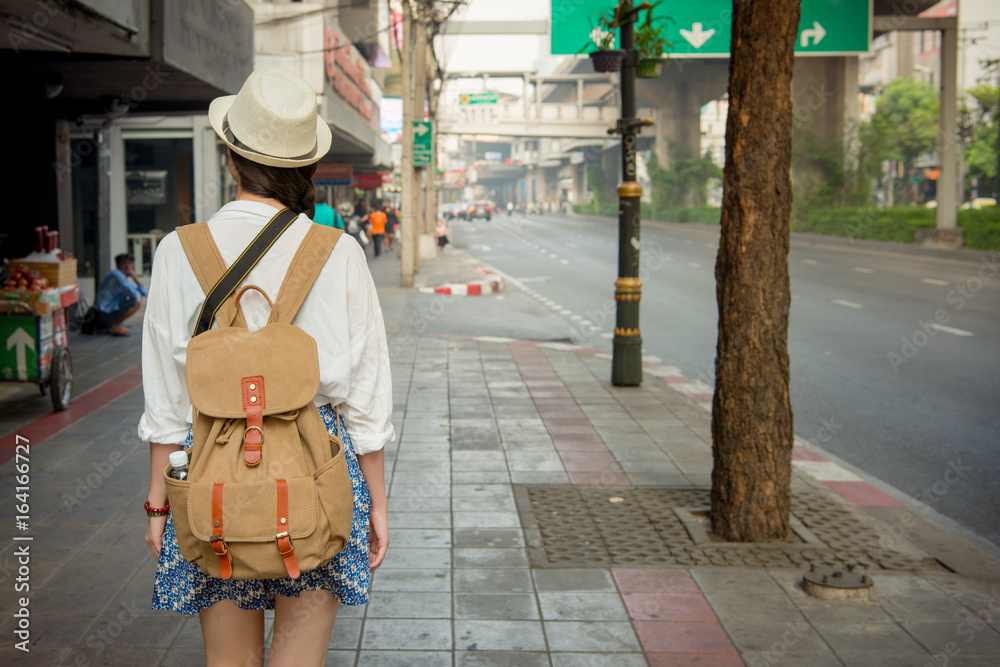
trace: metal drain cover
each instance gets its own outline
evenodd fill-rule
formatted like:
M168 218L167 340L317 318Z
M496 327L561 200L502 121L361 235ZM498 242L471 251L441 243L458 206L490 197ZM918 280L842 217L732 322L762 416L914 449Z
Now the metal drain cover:
M826 600L848 601L869 600L874 599L874 590L872 578L857 568L855 564L849 563L844 567L829 567L812 565L803 578L803 589L812 596Z

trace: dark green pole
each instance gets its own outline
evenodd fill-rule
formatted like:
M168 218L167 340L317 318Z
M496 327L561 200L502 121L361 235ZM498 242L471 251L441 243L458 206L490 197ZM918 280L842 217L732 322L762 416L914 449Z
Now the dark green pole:
M618 186L619 206L619 256L615 295L617 307L612 356L612 384L616 386L639 386L642 381L642 345L639 323L639 307L641 296L641 281L639 276L640 204L642 188L636 181L636 150L639 121L636 117L635 71L637 55L634 45L634 13L632 0L622 0L617 14L625 19L620 28L621 47L626 53L620 72L621 85L622 115L617 128L621 136L623 171L622 183Z

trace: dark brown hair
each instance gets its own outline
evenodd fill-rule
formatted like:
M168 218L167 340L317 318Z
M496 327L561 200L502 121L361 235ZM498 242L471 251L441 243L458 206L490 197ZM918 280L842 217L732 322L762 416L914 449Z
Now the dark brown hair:
M316 163L300 167L285 168L263 165L252 161L230 150L230 156L241 187L244 191L256 195L276 199L295 213L308 213L313 209L316 199L316 190L312 179L317 167Z

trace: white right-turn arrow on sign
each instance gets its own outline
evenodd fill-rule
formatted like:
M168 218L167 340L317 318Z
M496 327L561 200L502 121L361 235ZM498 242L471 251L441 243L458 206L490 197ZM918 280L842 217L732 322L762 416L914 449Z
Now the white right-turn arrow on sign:
M809 46L809 39L813 38L813 45L817 45L826 36L826 31L818 21L814 21L812 29L806 29L801 32L801 47L805 48L805 47Z

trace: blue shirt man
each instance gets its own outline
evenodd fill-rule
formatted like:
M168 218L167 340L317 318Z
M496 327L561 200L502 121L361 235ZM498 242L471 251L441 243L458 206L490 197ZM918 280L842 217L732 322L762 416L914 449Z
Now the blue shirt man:
M147 289L134 272L134 256L128 253L122 253L115 258L117 268L109 272L101 282L96 294L94 308L96 320L94 324L97 330L104 330L109 334L119 336L129 336L128 329L122 325L123 321L137 311L141 305L141 298L147 295Z
M344 229L344 222L340 214L327 204L325 194L321 190L317 194L317 201L312 219L314 223L338 229Z

